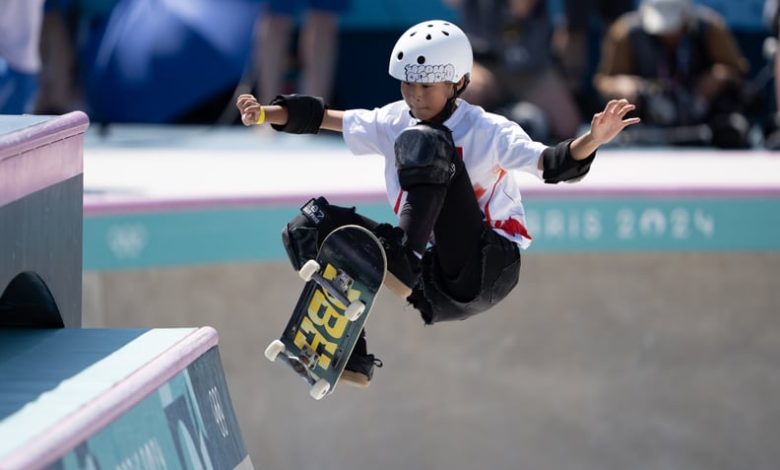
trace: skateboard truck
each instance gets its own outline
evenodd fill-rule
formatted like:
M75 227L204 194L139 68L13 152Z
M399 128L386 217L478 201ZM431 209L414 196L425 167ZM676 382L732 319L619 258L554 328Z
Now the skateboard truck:
M313 281L324 289L327 294L345 306L349 305L350 301L347 295L355 280L342 270L337 270L336 274L332 280L326 279L320 272L321 268L320 264L315 260L308 260L299 271L299 275L305 282Z
M313 370L317 363L319 359L320 355L315 352L309 345L305 345L301 350L301 354L299 357L300 362L309 370Z
M345 306L347 306L351 303L346 294L354 281L353 281L351 277L342 271L339 271L333 280L328 280L318 273L313 276L313 280L319 285L324 288L327 293L333 298Z
M338 270L337 275L333 282L337 286L340 291L345 293L349 291L352 286L355 280L342 270Z
M318 362L320 357L312 348L306 345L301 350L299 356L294 356L286 355L286 360L292 367L296 371L305 379L310 382L313 380L312 373Z

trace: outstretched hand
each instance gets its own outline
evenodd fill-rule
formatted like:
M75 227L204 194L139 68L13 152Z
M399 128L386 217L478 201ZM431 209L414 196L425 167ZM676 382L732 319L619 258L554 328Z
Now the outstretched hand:
M251 126L257 124L260 113L260 108L261 106L253 95L249 94L241 94L237 99L236 105L241 115L241 121L246 126Z
M613 139L625 128L640 122L640 118L636 117L629 118L625 118L626 114L634 110L637 107L625 99L610 100L606 105L603 111L595 114L592 120L590 133L595 142L600 145L610 142Z

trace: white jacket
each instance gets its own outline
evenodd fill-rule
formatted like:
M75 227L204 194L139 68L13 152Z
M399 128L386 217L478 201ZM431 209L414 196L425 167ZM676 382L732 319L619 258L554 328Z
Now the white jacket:
M542 173L537 167L540 156L546 145L532 140L519 125L501 116L486 112L481 108L459 99L457 109L444 124L451 130L456 148L462 156L485 220L496 232L526 248L530 245L532 236L526 230L525 212L522 203L520 189L510 170L522 170L541 178ZM350 150L356 155L377 154L385 157L385 179L388 200L397 215L405 199L405 193L401 190L395 165L394 142L402 131L418 122L409 112L409 108L404 101L398 101L379 108L368 110L358 109L345 111L343 123L343 137Z

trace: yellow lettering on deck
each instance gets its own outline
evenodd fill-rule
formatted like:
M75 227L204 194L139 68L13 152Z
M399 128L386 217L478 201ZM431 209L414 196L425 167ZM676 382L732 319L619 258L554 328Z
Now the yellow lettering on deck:
M323 368L328 368L337 349L337 344L328 340L326 336L336 340L342 338L349 322L342 312L347 308L342 303L325 292L319 285L313 295L308 305L307 316L303 319L294 339L294 344L301 349L308 344L314 351L318 351L321 344L324 350L331 355L321 354L318 363ZM325 279L334 280L338 271L329 263L322 274ZM360 291L350 288L346 296L351 302L360 298Z
M327 299L322 291L319 288L314 294L308 308L308 316L316 325L323 326L330 337L337 339L341 338L348 323L348 319L343 315L339 313Z

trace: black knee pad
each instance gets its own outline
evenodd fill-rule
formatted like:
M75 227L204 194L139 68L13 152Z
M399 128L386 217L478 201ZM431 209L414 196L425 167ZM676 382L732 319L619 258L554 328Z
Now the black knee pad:
M456 151L451 131L443 125L422 122L404 130L397 138L394 145L396 160L396 164L402 189L406 190L410 187L421 184L448 184L455 172Z
M322 196L316 199L312 199L301 207L301 213L295 216L282 230L282 240L288 258L295 269L300 269L307 260L314 259L317 255L320 239L318 226L325 220L326 212L329 205L327 200Z
M357 215L354 207L348 208L332 205L323 197L309 200L300 210L301 213L295 216L285 227L282 232L282 240L289 259L295 269L300 269L305 262L315 258L322 242L329 233L341 226L351 224L361 225L371 230L374 224L368 219Z

